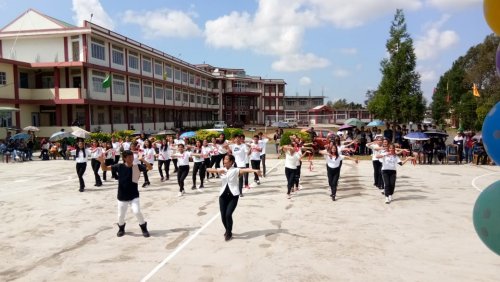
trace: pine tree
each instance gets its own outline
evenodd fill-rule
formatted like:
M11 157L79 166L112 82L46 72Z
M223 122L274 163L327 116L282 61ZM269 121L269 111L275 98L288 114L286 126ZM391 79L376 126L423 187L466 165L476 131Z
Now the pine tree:
M387 40L386 47L389 57L385 58L381 61L381 67L382 79L375 93L368 103L368 108L375 116L388 122L405 123L410 121L419 122L423 119L425 111L425 103L420 86L420 76L416 71L416 57L413 45L413 41L407 31L406 27L405 18L402 10L397 9L390 31L390 38Z

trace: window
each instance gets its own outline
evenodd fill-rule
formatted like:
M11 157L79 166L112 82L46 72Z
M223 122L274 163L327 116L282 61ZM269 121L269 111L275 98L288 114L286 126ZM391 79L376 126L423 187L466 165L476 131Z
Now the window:
M11 127L12 125L12 112L5 112L0 115L0 127Z
M155 74L161 77L163 76L163 68L161 62L155 61Z
M212 89L212 82L211 81L207 81L207 87L210 89Z
M185 91L183 94L183 102L186 102L187 104L188 100L188 95Z
M80 47L79 49L80 43L78 39L78 36L75 37L77 38L76 40L72 40L72 58L73 61L79 61L80 59ZM72 39L73 39L74 36L72 36Z
M140 83L139 79L131 78L130 77L129 90L130 96L140 97L141 92L140 89Z
M180 80L181 78L181 71L179 69L175 69L175 74L174 72L175 76L174 79L176 80Z
M6 72L0 72L0 85L6 85Z
M203 79L201 81L201 85L204 89L206 86L206 81L207 80Z
M204 94L202 98L202 103L205 104L207 103L207 98Z
M122 113L119 111L113 111L113 122L114 124L118 124L122 123Z
M175 101L181 101L181 91L179 89L175 89Z
M306 106L307 104L307 100L300 100L299 103L300 106Z
M91 41L91 56L96 59L103 60L104 62L105 58L105 50L104 41L94 38L92 38Z
M169 65L165 65L165 73L167 78L172 78L172 67Z
M173 99L172 95L173 97L173 92L171 87L167 87L165 90L165 94L166 98L164 99L168 100L172 100Z
M201 104L201 94L198 94L197 97L197 103Z
M103 72L97 71L92 71L92 88L94 92L97 92L106 93L106 89L102 87L102 84L106 76L107 75Z
M99 112L97 118L97 123L98 125L106 123L105 122L105 114L101 112Z
M156 85L155 88L155 98L158 100L163 100L164 98L164 91L162 85Z
M192 86L195 82L195 75L191 74L189 74L189 82Z
M152 109L148 108L150 109L143 109L143 121L148 123L153 122L153 113Z
M195 103L195 95L194 94L190 94L190 103Z
M112 88L113 94L121 95L125 95L125 84L124 77L119 75L113 75L112 84Z
M182 82L187 83L188 81L188 73L186 72L182 72Z
M139 61L138 54L134 52L129 52L128 59L129 57L128 66L129 64L129 68L138 70L139 68Z
M151 73L152 71L151 59L147 57L143 57L142 64L142 68L144 72L146 72Z
M152 91L153 93L152 83L148 81L144 81L143 84L143 94L144 98L152 98Z
M124 63L124 55L123 48L117 46L113 46L112 49L112 60L113 64L122 65L123 67Z

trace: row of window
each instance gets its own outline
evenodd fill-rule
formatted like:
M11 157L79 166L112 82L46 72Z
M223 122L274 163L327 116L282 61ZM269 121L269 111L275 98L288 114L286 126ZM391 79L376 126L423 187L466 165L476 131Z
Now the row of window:
M155 99L160 100L164 99L169 101L173 100L187 103L212 104L217 104L217 98L211 96L206 93L195 92L189 92L185 89L175 88L169 86L165 87L161 84L154 84L149 81L143 81L142 86L142 94L144 98L152 98L155 94ZM92 73L92 88L93 92L106 93L106 89L102 85L104 80L106 79L106 75L104 72L93 70ZM112 81L112 93L115 95L126 95L126 83L124 76L113 74L111 81ZM141 97L141 80L136 78L129 78L129 96L134 97Z
M163 65L162 61L155 60L148 56L140 55L138 52L130 51L128 53L128 68L138 71L142 69L142 72L152 74L154 70L156 76L161 77L165 80L174 78L176 80L187 84L204 87L211 89L215 85L208 79L202 78L201 76L193 74L167 64ZM98 60L105 61L106 59L106 49L104 41L96 38L91 38L91 57ZM125 66L125 50L121 46L112 45L111 58L112 64L120 66Z

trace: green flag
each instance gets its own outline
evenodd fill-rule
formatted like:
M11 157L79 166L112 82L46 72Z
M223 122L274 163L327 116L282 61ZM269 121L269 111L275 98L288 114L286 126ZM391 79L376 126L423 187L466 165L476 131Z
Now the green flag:
M111 77L109 74L102 83L102 87L104 88L108 88L111 87Z

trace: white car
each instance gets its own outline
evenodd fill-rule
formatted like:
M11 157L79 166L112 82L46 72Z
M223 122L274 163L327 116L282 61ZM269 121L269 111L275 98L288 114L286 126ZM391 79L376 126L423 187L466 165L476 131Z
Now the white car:
M217 129L223 129L227 127L227 123L226 125L225 121L217 121L216 123L215 121L214 128Z

